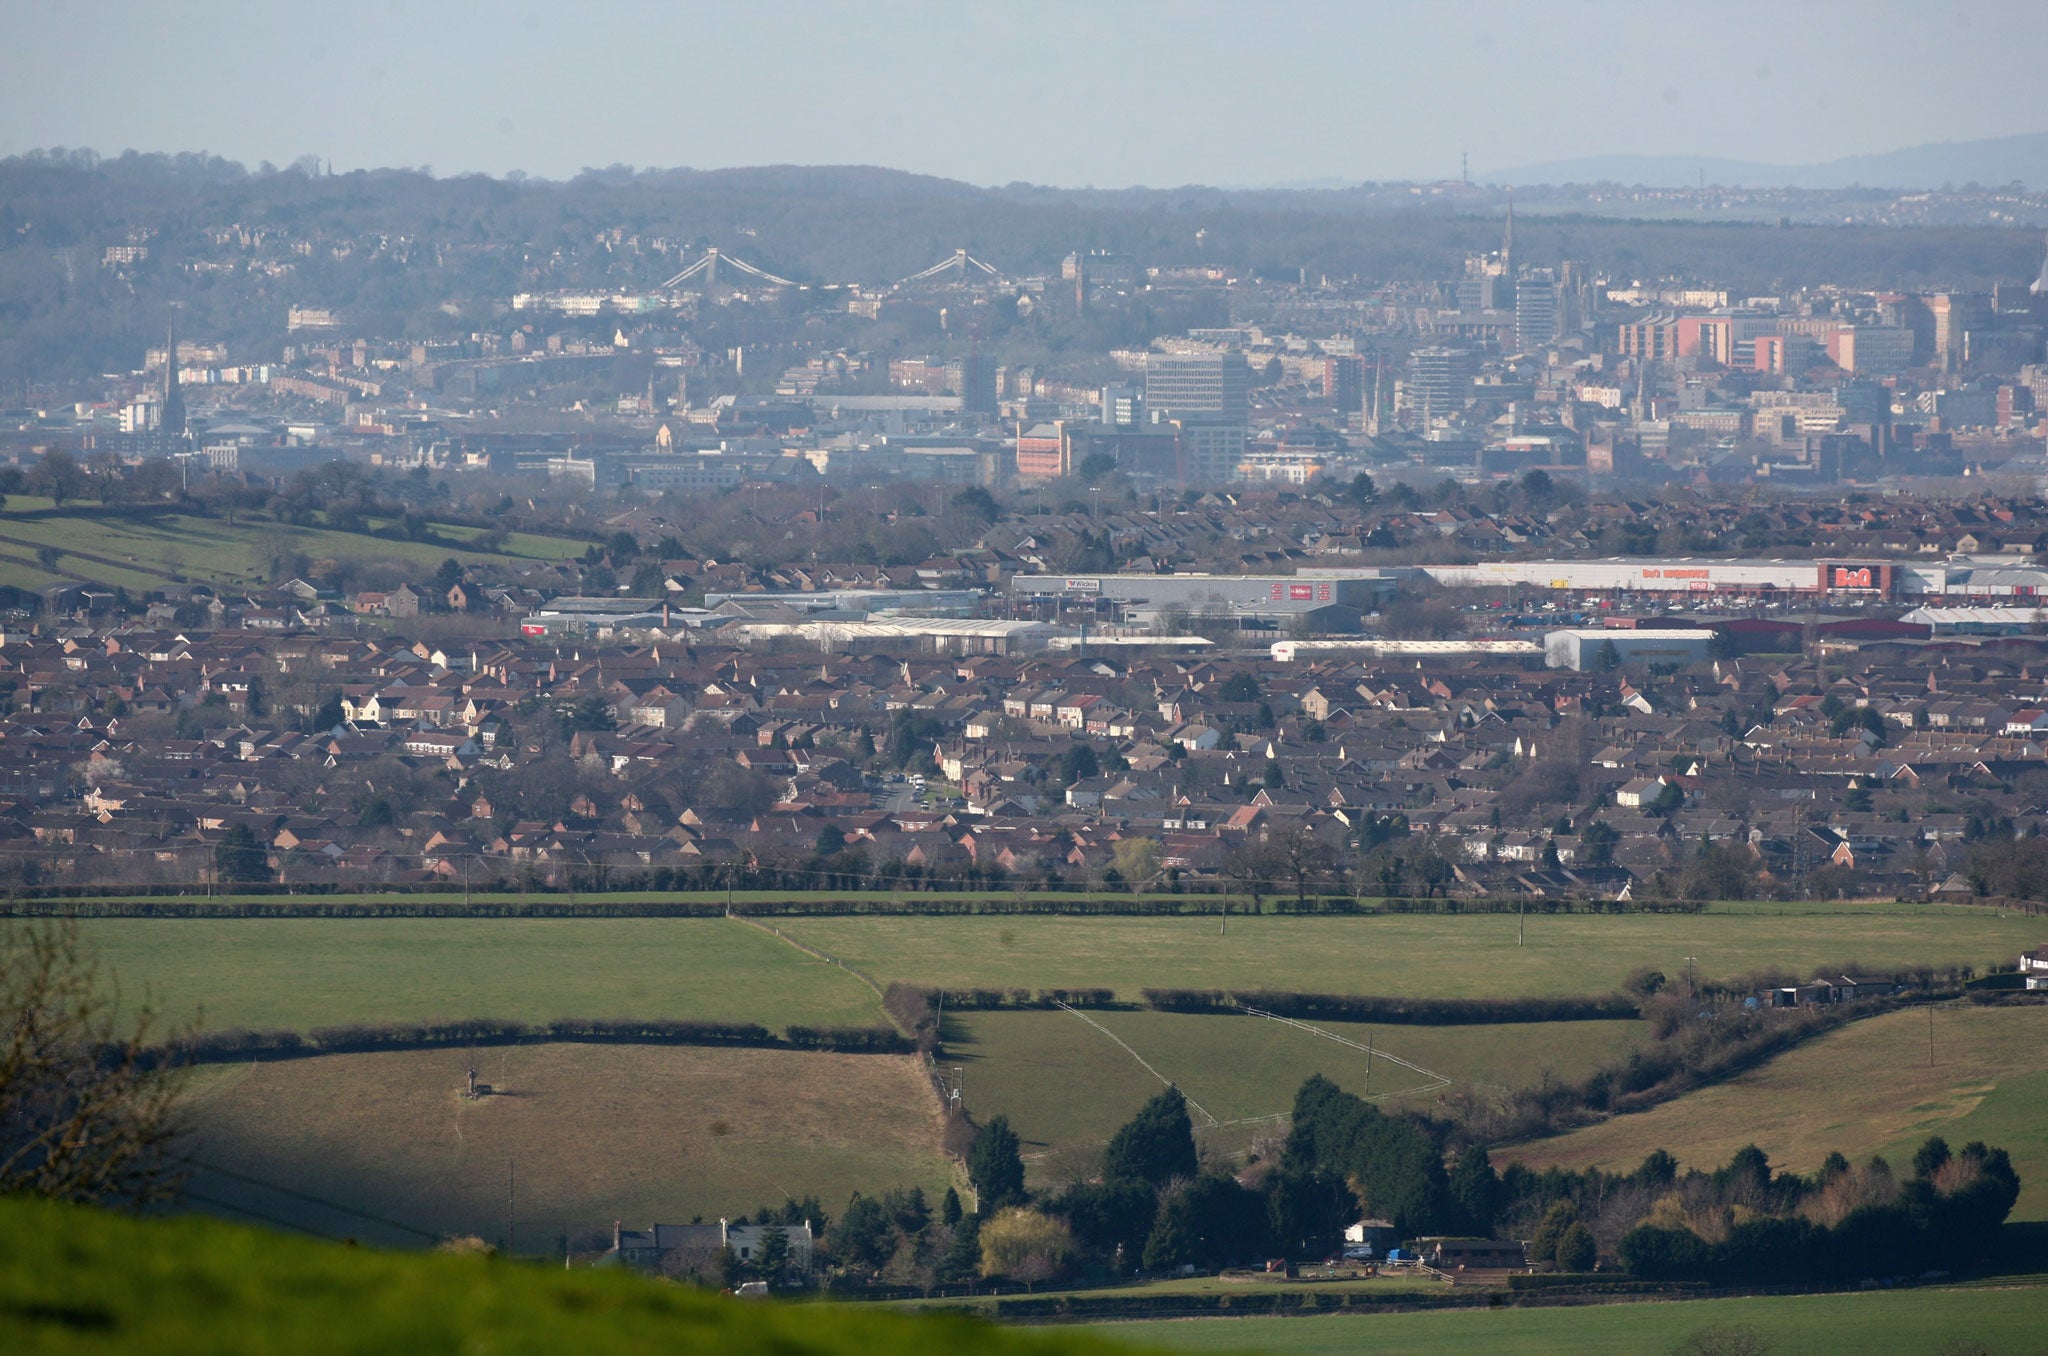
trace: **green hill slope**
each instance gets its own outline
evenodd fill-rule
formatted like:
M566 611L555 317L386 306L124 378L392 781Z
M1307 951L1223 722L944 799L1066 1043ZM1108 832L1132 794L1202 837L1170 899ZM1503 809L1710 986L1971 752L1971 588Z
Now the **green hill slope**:
M1129 1351L1079 1334L1018 1335L955 1319L906 1317L811 1305L738 1301L615 1273L566 1273L478 1258L406 1256L304 1241L199 1219L137 1221L83 1208L0 1200L0 1348L18 1354L79 1352L188 1353L551 1353L633 1349L831 1356L840 1353L951 1353L1024 1356Z

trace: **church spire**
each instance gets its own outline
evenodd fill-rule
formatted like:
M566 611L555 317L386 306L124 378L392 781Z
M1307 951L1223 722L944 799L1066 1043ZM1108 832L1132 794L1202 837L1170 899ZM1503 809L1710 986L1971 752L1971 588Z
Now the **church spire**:
M186 412L179 386L177 341L175 327L175 309L168 324L164 383L160 425L163 434L173 438L182 437L186 431Z

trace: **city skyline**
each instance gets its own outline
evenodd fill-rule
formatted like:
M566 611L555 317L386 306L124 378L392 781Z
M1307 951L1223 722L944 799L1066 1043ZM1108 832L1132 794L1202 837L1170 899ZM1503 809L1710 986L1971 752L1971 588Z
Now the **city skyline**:
M1430 7L1299 5L1247 25L1243 12L1212 5L1039 6L1028 13L907 3L859 11L796 2L720 9L623 3L574 12L531 5L389 7L377 18L318 24L266 7L230 3L202 11L42 3L13 15L0 69L0 155L54 146L212 153L253 166L315 156L341 170L387 166L567 178L587 167L864 163L986 184L1023 181L1068 187L1275 184L1454 178L1590 157L1668 156L1799 164L2048 129L2048 33L2016 2L1951 12L1918 6L1815 4L1787 10L1743 3L1702 15L1594 0L1562 12L1509 2Z

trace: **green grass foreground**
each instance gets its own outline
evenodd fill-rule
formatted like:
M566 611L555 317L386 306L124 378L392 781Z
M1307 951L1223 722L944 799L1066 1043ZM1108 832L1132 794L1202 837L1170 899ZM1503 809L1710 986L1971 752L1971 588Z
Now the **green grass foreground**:
M147 1356L181 1353L495 1353L554 1353L636 1349L830 1356L841 1353L1026 1356L1128 1352L1128 1348L1080 1333L1020 1334L953 1317L908 1316L819 1305L739 1301L626 1275L562 1271L480 1258L410 1256L304 1241L199 1219L137 1221L83 1208L0 1200L0 1348L16 1353L124 1352Z
M1184 1352L1258 1352L1278 1356L1350 1356L1354 1353L1423 1353L1440 1356L1653 1356L1672 1351L1696 1331L1715 1325L1748 1325L1762 1334L1773 1356L1934 1356L1949 1341L1981 1343L1990 1356L2029 1356L2043 1349L2042 1323L2048 1314L2048 1289L2020 1282L2011 1288L1967 1287L1868 1293L1382 1315L1144 1321L1097 1327L1098 1333Z

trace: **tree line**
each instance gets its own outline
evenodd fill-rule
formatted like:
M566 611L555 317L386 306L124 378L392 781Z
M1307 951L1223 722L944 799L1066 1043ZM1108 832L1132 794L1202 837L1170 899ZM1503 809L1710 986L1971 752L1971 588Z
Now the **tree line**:
M307 1032L237 1028L182 1034L153 1051L153 1062L168 1065L286 1059L344 1053L471 1046L568 1042L757 1047L903 1055L914 1048L909 1040L891 1027L821 1027L791 1024L780 1036L761 1024L698 1020L569 1018L539 1024L490 1018L421 1023L361 1023L313 1028Z

